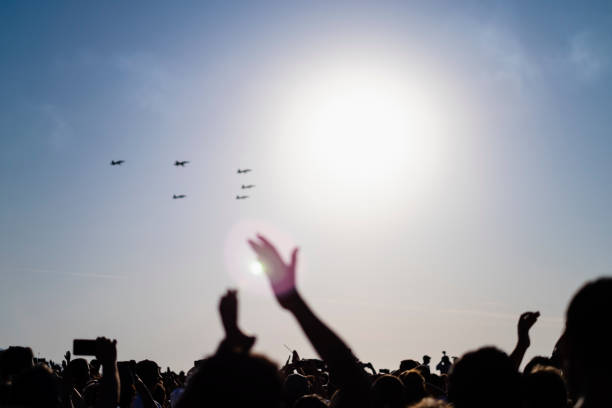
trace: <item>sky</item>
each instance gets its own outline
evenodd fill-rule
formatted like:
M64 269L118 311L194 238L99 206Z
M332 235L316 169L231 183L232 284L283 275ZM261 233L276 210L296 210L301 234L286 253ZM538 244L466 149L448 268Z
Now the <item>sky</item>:
M587 280L610 273L612 233L612 114L612 3L604 1L376 2L350 1L275 2L36 2L4 1L0 13L0 348L27 344L38 355L59 361L74 339L104 335L118 340L119 359L152 359L176 369L188 369L193 361L213 352L223 335L217 311L218 299L227 288L239 288L240 322L245 331L259 336L255 349L282 364L289 355L286 346L309 358L316 355L292 317L278 307L263 277L252 273L253 256L245 242L257 232L267 234L287 256L293 246L300 246L298 285L312 308L345 339L359 358L379 368L396 368L400 360L430 354L437 363L443 349L454 356L491 343L510 353L516 340L516 323L521 312L538 309L542 315L532 332L532 346L526 357L550 353L563 327L565 309L573 293ZM234 200L242 184L255 184L247 200ZM190 160L185 168L173 167L174 160ZM251 174L237 175L237 168L252 168ZM124 165L111 167L110 160L125 159ZM186 194L186 199L172 200L172 194Z

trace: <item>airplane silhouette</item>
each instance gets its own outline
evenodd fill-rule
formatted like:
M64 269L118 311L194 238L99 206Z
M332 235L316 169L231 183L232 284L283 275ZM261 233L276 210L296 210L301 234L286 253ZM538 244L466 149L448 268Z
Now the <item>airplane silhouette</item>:
M110 164L112 165L110 166L120 165L126 161L124 160L116 160L118 161L112 160Z
M180 166L184 167L185 165L186 164L190 162L188 161L175 161L174 165L178 167L179 166Z
M249 198L249 196L236 196L236 200L240 200Z
M182 194L180 195L173 195L173 199L181 199L186 197L186 195Z
M249 169L243 169L245 170L238 169L237 172L239 174L244 174L249 172L253 170Z
M252 185L243 185L242 184L241 189L250 189L256 186L254 185L250 184Z

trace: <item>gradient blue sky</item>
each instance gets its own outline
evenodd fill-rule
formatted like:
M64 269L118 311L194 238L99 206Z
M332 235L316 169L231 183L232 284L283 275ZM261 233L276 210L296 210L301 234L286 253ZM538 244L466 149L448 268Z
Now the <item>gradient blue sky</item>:
M288 356L284 343L308 356L314 353L292 319L277 307L262 278L248 275L250 256L243 239L256 228L280 240L285 252L295 243L303 249L298 281L311 305L347 340L359 357L379 367L394 367L401 359L429 353L436 360L443 348L454 356L486 343L512 350L516 319L523 310L541 310L542 318L534 329L531 354L548 354L562 329L564 309L572 293L587 279L610 273L612 232L612 3L602 2L356 2L60 2L6 1L0 8L0 328L0 346L29 345L38 353L58 360L74 339L106 335L118 338L120 359L153 359L180 369L213 350L222 335L216 311L217 299L227 287L241 287L241 325L260 337L256 348L280 362ZM314 138L310 115L340 83L359 90L364 77L412 98L402 150L382 131L364 139L344 134ZM258 185L250 200L238 202L233 199L243 181ZM430 163L419 162L420 148L431 137L437 141ZM192 161L184 170L171 166L176 158ZM234 174L240 166L256 169L248 177ZM123 167L109 167L110 159L126 159ZM171 200L174 193L189 195L184 201Z

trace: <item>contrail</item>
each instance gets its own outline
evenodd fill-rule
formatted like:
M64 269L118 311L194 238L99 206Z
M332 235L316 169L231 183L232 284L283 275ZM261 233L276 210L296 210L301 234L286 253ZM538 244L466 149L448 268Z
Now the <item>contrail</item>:
M48 274L64 276L84 277L89 278L115 279L124 279L128 277L121 275L105 274L92 273L80 272L65 272L46 269L42 268L20 267L12 268L12 269L24 272L29 272L43 274Z

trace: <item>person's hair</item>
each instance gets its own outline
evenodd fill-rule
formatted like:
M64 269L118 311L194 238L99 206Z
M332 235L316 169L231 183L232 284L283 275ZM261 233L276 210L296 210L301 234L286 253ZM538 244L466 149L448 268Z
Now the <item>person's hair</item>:
M411 404L415 403L419 401L426 396L425 379L417 369L412 370L404 371L400 376L405 388L406 403Z
M287 406L292 406L297 399L305 395L310 394L310 385L308 379L304 376L300 374L293 373L286 377L284 382L283 387L284 398Z
M442 400L429 397L423 399L419 402L415 404L407 406L410 408L450 408L449 404Z
M307 394L309 395L304 395L298 398L293 405L293 408L328 408L327 404L323 398L316 394Z
M68 365L68 369L69 369L77 387L79 389L80 393L86 385L90 378L90 371L88 362L83 358L77 358L70 361Z
M52 408L60 406L60 389L58 379L46 365L38 365L27 370L16 377L13 383L12 390L12 402L14 406L26 408Z
M606 352L612 342L612 331L609 323L612 317L612 278L607 277L586 283L575 295L569 305L566 315L566 328L564 336L564 342L567 377L572 394L583 395L589 392L588 388L596 389L605 384L609 384L610 372L612 365L612 354Z
M524 368L523 373L527 375L531 373L537 365L538 366L554 366L554 365L551 359L547 357L543 356L534 356L526 365Z
M147 385L151 390L157 382L161 379L159 365L158 367L157 363L151 360L141 360L136 365L136 372L138 376L142 379L143 383Z
M223 407L232 408L259 407L273 408L282 406L282 382L279 375L277 366L265 357L234 353L224 353L203 360L189 380L187 387L177 403L178 408L207 406L221 402Z
M414 360L410 359L405 359L400 362L400 364L399 371L402 372L413 369L414 368L420 365L420 363Z
M17 375L33 367L34 363L33 360L34 356L31 347L11 346L9 348L3 351L0 355L0 374L4 379L8 379L13 376Z
M559 370L552 367L537 366L534 371L523 378L523 406L527 408L567 408L568 404L567 392L565 383Z
M466 354L454 364L449 376L448 391L449 401L457 408L472 408L489 407L492 403L498 407L516 407L519 403L519 376L507 354L495 347L484 347Z
M377 378L373 383L370 391L372 407L395 407L400 408L405 406L405 389L403 383L397 376L386 374Z
M427 380L428 383L445 392L447 391L447 375L438 375L432 372Z

